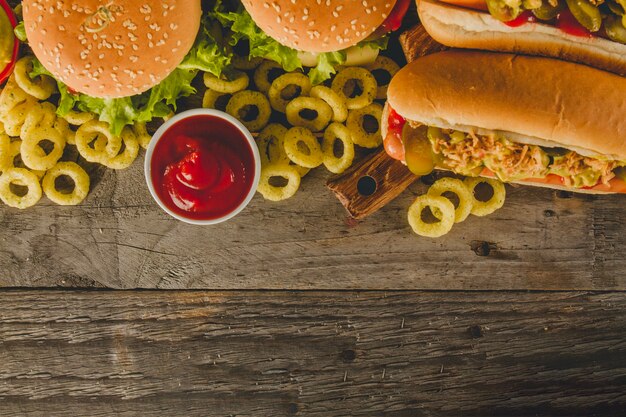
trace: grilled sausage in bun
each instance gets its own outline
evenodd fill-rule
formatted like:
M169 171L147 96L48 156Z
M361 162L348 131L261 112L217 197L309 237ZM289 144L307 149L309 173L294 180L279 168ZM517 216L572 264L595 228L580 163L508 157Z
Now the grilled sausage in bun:
M418 9L421 21L425 28L434 39L447 46L548 56L586 64L626 76L626 0L422 0L418 0Z
M446 169L467 176L494 176L506 182L517 182L585 192L626 193L623 168L626 164L626 78L585 66L547 58L467 51L448 51L419 58L398 72L390 83L382 126L387 154L403 161L417 175L427 174L434 168Z

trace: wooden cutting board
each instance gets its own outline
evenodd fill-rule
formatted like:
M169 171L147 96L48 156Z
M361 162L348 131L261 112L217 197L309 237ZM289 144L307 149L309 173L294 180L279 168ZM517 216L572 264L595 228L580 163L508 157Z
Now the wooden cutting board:
M374 213L398 196L411 184L419 178L412 174L404 164L389 157L384 150L380 149L379 151L359 162L355 163L353 167L340 175L331 178L327 183L328 188L333 191L345 208L350 216L356 219L362 219ZM418 24L404 32L399 38L399 43L407 62L411 62L422 56L448 49L431 38L422 26Z

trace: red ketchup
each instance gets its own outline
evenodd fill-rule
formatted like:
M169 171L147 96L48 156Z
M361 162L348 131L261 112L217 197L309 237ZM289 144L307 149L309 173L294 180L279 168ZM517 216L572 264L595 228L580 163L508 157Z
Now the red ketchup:
M405 124L406 120L390 107L388 118L388 131L386 137L384 138L383 145L387 154L391 157L404 162L405 156L404 146L402 140L402 131Z
M209 115L197 115L178 121L165 131L155 146L150 165L152 182L157 195L163 204L173 212L183 217L195 220L214 220L230 214L243 203L250 191L253 184L255 171L255 158L249 143L243 133L228 121L218 117Z
M555 20L548 22L543 22L557 27L564 32L574 36L587 37L592 37L596 36L579 23L569 10L567 8L559 13ZM503 23L511 27L519 27L529 23L536 23L538 20L531 11L525 11L516 18L510 21Z
M557 20L556 26L560 28L564 32L576 36L594 38L594 34L580 24L568 9L566 9L558 15Z

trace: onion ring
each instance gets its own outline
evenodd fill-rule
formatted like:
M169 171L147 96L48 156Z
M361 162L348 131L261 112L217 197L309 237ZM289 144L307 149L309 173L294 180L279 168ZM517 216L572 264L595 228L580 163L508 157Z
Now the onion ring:
M363 68L357 67L347 67L339 72L332 81L331 87L339 96L343 98L349 110L360 109L365 107L372 103L376 97L377 93L377 84L375 78L370 72ZM347 86L348 82L352 80L361 81L362 92L357 96L351 98L344 90Z
M11 136L16 137L20 136L22 126L28 114L32 109L33 106L38 104L35 98L26 93L16 84L14 76L11 76L0 94L0 120L3 124L5 132Z
M224 111L226 107L225 104L223 107L222 105L218 106L218 101L223 97L227 97L226 104L233 95L229 93L224 93L218 92L207 88L203 97L202 107L204 108L217 109L221 111Z
M101 164L109 168L117 170L128 168L136 160L139 150L139 143L135 134L130 127L126 127L122 130L121 137L124 146L121 152L113 157L106 157L106 153L103 153L104 157L100 161Z
M58 117L54 123L54 129L58 131L67 144L75 145L75 132L70 128L70 124L65 119Z
M454 206L451 201L444 197L440 196L423 195L416 198L408 210L408 220L411 227L415 233L421 236L434 238L442 236L446 234L451 230L454 223L455 213ZM438 211L441 217L438 222L432 223L427 223L422 220L422 213L428 206L433 214Z
M464 180L465 184L470 191L473 198L473 206L470 214L481 217L490 214L494 212L503 206L506 196L506 190L503 183L494 179L475 177L469 177ZM481 201L476 198L476 188L480 183L488 184L493 190L493 196L487 201Z
M264 60L257 68L254 73L253 78L255 84L257 89L263 93L268 94L272 83L275 79L270 79L270 73L273 71L278 71L282 76L285 72L281 65L271 60Z
M272 123L265 127L259 134L256 140L260 155L262 166L266 166L272 163L274 164L287 163L290 161L284 150L284 137L288 129L285 127L277 123Z
M3 133L0 133L0 172L3 172L13 166L13 156L11 156L11 141L9 136Z
M317 132L323 130L329 123L333 115L332 108L324 101L322 99L310 97L301 97L296 98L288 103L286 107L286 114L288 122L292 125L298 127L304 127L312 131ZM316 113L315 119L310 120L301 116L302 110L310 110Z
M348 117L346 124L352 135L352 139L355 144L367 148L376 148L382 144L381 121L382 113L383 109L381 105L377 103L373 103L363 108L350 111ZM377 121L377 131L370 133L364 128L365 116L369 115Z
M234 54L231 61L233 67L239 70L252 70L256 68L263 62L263 58L257 57L245 57L235 54Z
M40 179L44 176L46 171L40 170L34 170L27 168L23 161L20 153L21 149L22 140L16 140L10 143L9 154L10 165L6 169L15 168L23 168L28 170L32 172Z
M41 107L42 111L39 115L32 111L28 116L22 128L22 141L20 151L23 163L29 168L35 170L47 170L51 168L56 164L63 154L66 143L65 139L58 130L54 128L54 124L56 117L53 111L54 107L49 103L42 103ZM52 143L53 148L48 154L40 145L42 141L48 141ZM34 121L41 118L38 122Z
M393 78L394 75L399 71L400 67L397 63L390 58L383 56L379 55L373 63L366 66L365 68L371 72L379 70L386 71L389 75L389 79ZM385 84L381 84L377 82L377 90L376 99L381 100L387 100L387 91L389 84L389 82Z
M259 131L268 124L271 113L271 109L270 104L266 96L259 92L247 90L235 93L226 106L226 112L239 120L249 130L253 132ZM256 117L252 120L246 120L246 117L241 114L245 111L247 106L255 107L258 111Z
M257 143L261 157L261 163L262 167L272 164L287 164L295 168L299 175L303 177L309 173L310 169L294 164L287 155L284 148L284 138L288 129L280 124L275 123L269 125L258 134Z
M301 178L297 171L294 167L284 164L271 164L263 168L262 168L258 187L257 191L262 194L266 200L275 201L281 201L292 197L297 191L300 185ZM274 177L279 177L287 180L287 184L281 187L272 185L269 180Z
M47 172L43 179L42 184L43 191L50 200L59 205L77 205L85 199L89 191L90 183L90 178L83 168L73 162L59 162ZM68 193L64 193L56 189L56 179L64 175L69 177L73 180L74 186L72 192Z
M330 88L321 85L317 85L312 88L310 92L311 97L319 98L325 101L331 108L333 112L333 122L344 122L347 118L348 114L348 110L344 99L340 96L334 91Z
M145 122L136 122L131 128L139 144L143 149L147 149L153 136L148 133Z
M268 92L269 100L273 109L280 112L285 113L288 102L299 96L307 96L311 89L311 83L309 77L299 72L293 72L282 75L274 80L271 85ZM284 93L289 92L287 89L292 86L296 88L288 98L284 98ZM297 87L301 90L298 92Z
M24 209L35 205L41 199L42 191L39 179L34 173L24 168L10 168L4 172L0 177L0 199L8 206L20 209ZM22 196L16 195L11 189L11 184L28 187L27 193Z
M203 80L206 87L217 92L233 94L239 91L245 90L249 84L249 78L247 74L238 70L234 70L229 73L228 79L219 78L207 72L204 73Z
M464 181L454 178L446 177L438 180L430 187L427 193L428 195L437 196L445 196L444 194L448 192L454 194L458 197L459 201L458 205L455 210L455 223L459 223L465 220L471 212L474 199L471 192L463 182ZM433 214L436 218L440 218L440 213L433 210Z
M25 117L19 136L23 139L28 136L29 132L34 129L54 129L54 124L57 118L56 113L56 109L54 105L48 102L43 102L41 103L37 102L32 105Z
M284 148L286 153L290 160L299 165L306 168L314 168L322 164L323 160L322 151L317 139L310 130L302 127L293 127L286 132L284 139Z
M40 100L47 100L56 90L56 83L54 79L46 75L41 75L32 80L29 74L32 70L34 56L26 56L17 62L14 69L15 80L19 87L28 94Z
M351 166L354 158L354 147L349 129L341 123L334 123L330 124L324 133L322 146L323 158L323 163L330 172L337 174L341 173ZM341 157L336 157L334 150L336 141L340 141L343 145L343 152Z
M103 159L110 159L118 155L121 149L122 141L121 137L112 135L107 124L103 122L92 120L80 126L76 133L76 147L81 156L90 162L102 163ZM94 147L90 146L95 140ZM98 142L103 145L98 147Z
M95 114L90 112L80 112L72 110L62 116L68 123L74 126L80 126L94 119L95 119Z
M11 134L8 124L15 125L23 122L25 115L18 120L12 117L12 121L9 114L15 108L28 102L32 103L36 101L36 99L28 94L19 87L15 81L15 77L12 75L0 93L0 120L4 125L5 132L6 132L13 136L18 136L20 133ZM17 130L19 133L19 128Z

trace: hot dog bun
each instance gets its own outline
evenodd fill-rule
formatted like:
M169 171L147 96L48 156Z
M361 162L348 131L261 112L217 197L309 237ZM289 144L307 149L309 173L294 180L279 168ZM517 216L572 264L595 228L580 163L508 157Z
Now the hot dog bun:
M540 23L532 23L513 28L492 17L489 13L445 3L435 0L417 0L419 17L424 27L435 40L447 46L538 55L563 59L589 65L626 76L626 45L599 37L587 38L570 35L555 27Z
M511 133L513 140L548 146L561 146L588 155L601 155L626 161L626 78L582 65L541 57L515 56L517 55L456 50L443 52L420 58L400 70L391 81L388 91L388 102L393 109L406 119L429 125L466 131L470 129Z
M408 121L438 127L486 134L497 132L516 142L540 145L546 147L563 147L588 156L626 161L626 78L582 65L541 57L532 57L495 53L455 50L451 50L420 58L400 70L391 81L388 91L388 100L383 113L381 126L383 137L387 136L389 108L393 109ZM513 182L578 192L595 193L626 192L623 180L614 179L613 186L600 186L589 189L574 188L544 180L531 179Z

